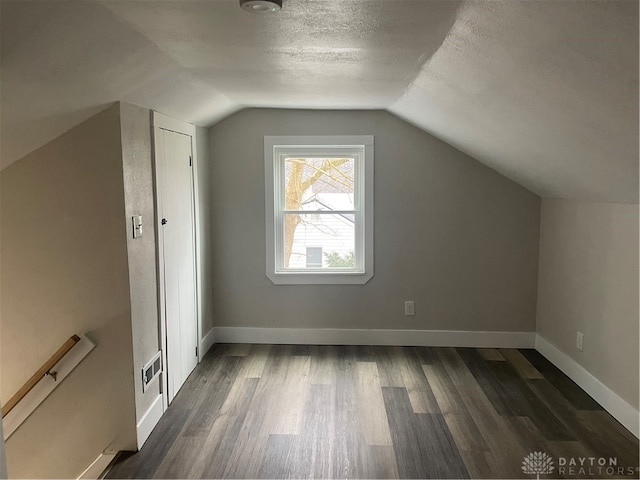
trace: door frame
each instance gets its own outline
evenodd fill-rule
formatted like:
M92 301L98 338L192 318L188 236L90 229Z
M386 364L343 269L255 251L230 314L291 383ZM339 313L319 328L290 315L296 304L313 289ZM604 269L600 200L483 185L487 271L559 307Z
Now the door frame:
M199 193L196 129L194 125L178 120L158 112L152 111L151 116L152 143L153 147L152 156L153 161L155 228L157 242L156 247L156 269L158 292L159 341L162 358L161 386L163 403L163 413L169 406L168 391L168 372L169 366L167 360L167 331L165 310L164 249L164 240L160 214L161 200L159 193L159 183L156 151L159 147L159 130L165 130L189 136L191 140L192 170L192 188L193 196L192 201L194 216L194 252L196 315L196 346L198 351L197 364L201 362L202 350L201 345L202 341L201 320L202 316L201 285L201 244L199 236L200 228Z

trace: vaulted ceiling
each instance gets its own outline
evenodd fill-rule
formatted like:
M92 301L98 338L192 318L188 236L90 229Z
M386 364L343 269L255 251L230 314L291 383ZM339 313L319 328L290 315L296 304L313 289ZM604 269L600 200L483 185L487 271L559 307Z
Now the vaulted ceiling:
M272 15L252 15L240 10L237 0L111 0L51 1L1 0L1 158L3 168L117 100L138 104L202 126L210 125L244 107L385 109L456 147L540 195L594 201L638 203L638 2L633 0L562 1L514 0L483 1L425 0L284 0L283 11Z

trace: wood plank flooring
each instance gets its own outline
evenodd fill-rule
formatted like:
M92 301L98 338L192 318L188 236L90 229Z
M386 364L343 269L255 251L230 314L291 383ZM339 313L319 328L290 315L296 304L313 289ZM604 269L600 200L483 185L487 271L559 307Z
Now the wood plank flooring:
M531 452L544 452L553 458L555 470L542 478L638 478L638 440L619 424L592 399L535 350L408 347L254 345L215 345L188 379L140 452L123 456L106 478L536 478L521 471L523 458ZM616 462L615 468L598 469L599 458ZM596 458L596 466L589 466L588 458ZM578 464L575 468L568 465L573 457ZM561 457L568 463L561 470ZM580 459L588 463L580 470Z

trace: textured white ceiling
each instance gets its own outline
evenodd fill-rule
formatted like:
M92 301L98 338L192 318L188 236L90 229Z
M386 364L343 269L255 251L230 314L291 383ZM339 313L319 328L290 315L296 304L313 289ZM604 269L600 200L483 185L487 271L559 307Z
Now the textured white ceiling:
M43 1L1 0L1 53L2 163L3 167L52 139L115 100L122 100L142 105L200 125L209 125L243 107L331 108L354 109L384 108L441 138L543 196L603 201L638 202L638 2L630 0L570 1L490 1L472 2L417 0L285 0L283 11L271 16L250 15L240 10L236 0L157 0Z
M423 128L543 196L638 203L638 1L585 2L581 1L489 1L467 3L460 10L455 24L441 48L424 65L418 77L402 97L389 108L395 114Z

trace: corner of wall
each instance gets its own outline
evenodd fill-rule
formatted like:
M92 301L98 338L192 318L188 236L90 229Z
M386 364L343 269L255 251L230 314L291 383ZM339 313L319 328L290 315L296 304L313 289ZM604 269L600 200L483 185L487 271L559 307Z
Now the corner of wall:
M639 354L638 293L639 289L638 250L638 205L618 204L556 199L544 199L541 206L539 269L536 322L536 348L577 383L634 434L638 436L638 364ZM581 351L576 345L577 332L584 333L584 345Z
M2 171L2 267L0 281L3 293L2 312L2 389L5 395L14 392L70 334L88 335L97 345L60 386L55 395L49 396L6 442L6 453L13 476L36 477L73 477L103 450L135 448L135 413L133 388L129 383L132 367L131 346L131 319L125 236L121 125L118 104L113 104ZM56 432L56 442L50 443L50 432ZM32 451L41 452L34 458Z
M557 347L540 335L536 335L535 348L539 352L570 378L634 435L639 438L640 430L640 412L603 383L577 362L563 352Z
M0 479L6 479L10 477L8 477L6 460L4 439L2 423L0 420Z
M159 351L159 321L157 297L157 286L155 212L151 134L151 118L149 109L125 103L119 102L121 121L123 174L125 209L123 220L126 226L126 239L130 285L130 292L133 363L133 383L136 411L137 446L140 448L162 414L162 402L157 402L160 397L160 382L153 382L144 391L141 372L144 366ZM142 216L142 237L134 238L132 220L134 216Z
M213 270L211 254L212 248L212 203L211 160L209 145L209 129L204 127L196 127L196 149L198 184L198 222L197 226L199 239L198 245L199 249L198 253L200 278L199 287L199 310L202 356L207 351L202 348L202 343L206 344L207 337L214 325L213 314L212 282Z

